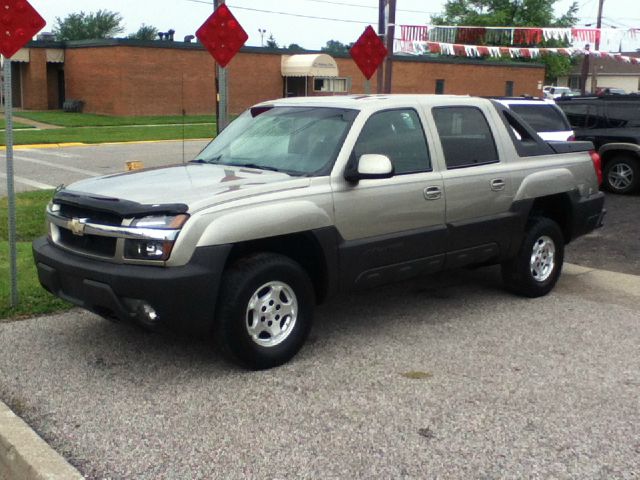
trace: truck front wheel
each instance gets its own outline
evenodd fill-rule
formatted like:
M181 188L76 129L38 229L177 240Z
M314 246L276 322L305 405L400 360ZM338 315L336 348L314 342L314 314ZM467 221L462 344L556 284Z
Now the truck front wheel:
M517 294L529 297L537 297L545 295L552 290L560 275L563 263L564 253L564 240L562 232L557 223L547 217L534 217L529 220L523 241L516 257L509 261L502 264L502 274L505 287L509 290Z
M307 274L299 264L285 256L275 254L261 253L243 258L231 266L223 276L214 329L214 334L223 353L232 360L248 368L257 370L271 368L285 363L297 353L305 342L311 327L315 300L314 288Z

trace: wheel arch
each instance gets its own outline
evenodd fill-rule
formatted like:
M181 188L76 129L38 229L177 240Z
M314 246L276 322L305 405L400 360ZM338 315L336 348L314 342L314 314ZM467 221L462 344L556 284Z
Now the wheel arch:
M550 219L557 223L563 234L565 244L568 244L573 238L574 201L571 198L571 193L565 192L556 194L539 197L533 200L528 218L541 217L545 217Z
M335 292L337 285L337 252L335 232L331 229L315 230L276 236L241 242L234 244L230 252L225 265L225 269L241 258L257 253L272 253L285 256L297 262L307 273L314 287L317 304L322 303Z
M640 145L628 143L610 143L602 146L598 152L602 160L602 167L604 168L607 163L617 156L622 155L629 155L640 160Z

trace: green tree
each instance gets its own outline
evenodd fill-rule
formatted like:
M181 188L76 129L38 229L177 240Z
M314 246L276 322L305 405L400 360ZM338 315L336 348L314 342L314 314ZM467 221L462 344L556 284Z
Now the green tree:
M159 30L153 26L142 24L137 32L129 34L127 38L131 39L140 40L145 40L149 41L158 39L158 34Z
M345 44L339 41L335 40L328 40L325 46L321 48L321 51L330 55L339 54L337 55L344 54L348 54L350 49L353 45L353 42L349 44Z
M270 33L270 35L266 43L266 48L278 49L278 45L272 33Z
M123 32L124 28L121 24L123 18L119 13L106 10L98 10L97 12L88 14L82 11L78 13L73 13L62 19L56 16L56 24L53 29L53 33L56 35L57 39L62 41L73 40L82 40L112 38L118 34Z
M304 52L306 49L298 44L294 43L292 43L285 49L291 52Z
M448 0L445 5L445 10L443 14L432 17L432 24L437 25L508 26L525 27L572 27L578 22L578 6L575 1L560 17L555 17L553 7L557 0ZM566 75L571 69L572 59L555 55L547 55L534 60L545 64L545 75L547 82L555 81L558 76ZM568 42L562 42L555 40L550 40L537 46L542 47L565 47L569 46Z

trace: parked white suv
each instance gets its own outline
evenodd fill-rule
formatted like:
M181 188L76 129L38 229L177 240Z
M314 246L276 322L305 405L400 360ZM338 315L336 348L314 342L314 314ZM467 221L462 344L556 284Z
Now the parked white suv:
M530 98L499 98L499 102L512 110L525 120L538 134L544 141L564 141L573 140L574 133L563 111L557 106L553 100Z

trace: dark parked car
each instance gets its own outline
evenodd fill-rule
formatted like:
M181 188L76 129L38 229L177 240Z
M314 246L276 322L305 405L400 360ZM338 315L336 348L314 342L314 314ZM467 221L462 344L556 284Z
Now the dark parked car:
M616 95L565 97L557 100L557 105L563 109L575 133L576 140L587 140L593 142L601 156L604 177L603 186L611 192L623 194L631 193L640 189L640 96L632 94L628 95Z

